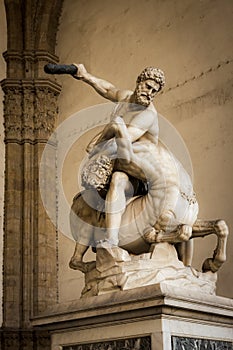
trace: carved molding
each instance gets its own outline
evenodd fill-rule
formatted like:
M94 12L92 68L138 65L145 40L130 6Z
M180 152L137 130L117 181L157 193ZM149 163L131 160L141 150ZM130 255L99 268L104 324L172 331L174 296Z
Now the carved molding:
M54 129L56 118L58 112L57 107L57 103L58 93L50 88L49 87L37 86L35 89L35 103L34 126L34 135L37 140L47 140L53 131Z
M54 129L56 119L58 111L57 106L57 100L61 89L60 85L54 82L43 79L33 80L28 80L24 79L19 81L10 79L6 79L2 81L2 87L5 94L4 97L4 109L5 143L13 142L22 143L28 142L32 143L39 142L46 142L50 136Z
M34 97L33 86L24 86L22 92L23 96L22 103L22 139L28 139L33 140L34 138L34 127L33 123L34 109Z
M128 350L141 350L139 349L147 350L151 350L151 338L150 336L146 336L144 337L139 337L124 339L112 340L86 344L76 344L68 346L64 346L63 345L62 350L100 350L98 349L105 350L123 350L121 349Z
M31 330L5 329L4 328L0 330L0 348L6 350L29 350L33 349L42 350L49 350L51 347L51 341L49 333L45 331L36 331ZM36 348L35 346L36 343Z
M233 350L233 342L226 341L220 340L202 339L185 337L181 337L173 336L172 339L172 350L184 350L182 349L189 350L200 350L204 349L213 350Z
M21 119L22 111L22 95L20 86L14 86L10 85L12 86L8 86L8 88L4 90L5 94L4 99L4 119L5 133L6 139L10 140L14 139L19 140L21 140L22 122L22 117Z
M3 53L3 56L7 64L7 79L22 80L27 80L42 79L50 82L58 86L59 85L56 80L56 76L48 76L44 71L44 65L48 63L57 63L59 58L55 55L43 50L30 51L28 50L18 51L14 50L10 50Z

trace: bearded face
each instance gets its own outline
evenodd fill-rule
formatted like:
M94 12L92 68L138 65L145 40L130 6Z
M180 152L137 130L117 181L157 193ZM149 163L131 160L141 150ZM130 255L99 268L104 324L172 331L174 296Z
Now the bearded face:
M152 79L148 79L146 80L141 82L137 84L134 94L135 96L135 102L145 107L148 107L153 100L155 96L158 92L160 89L160 85L153 80Z

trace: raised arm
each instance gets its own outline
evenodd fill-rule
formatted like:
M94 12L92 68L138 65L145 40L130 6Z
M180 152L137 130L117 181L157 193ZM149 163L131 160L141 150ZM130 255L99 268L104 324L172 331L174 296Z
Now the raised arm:
M128 90L120 90L116 88L113 84L107 81L100 78L98 78L87 72L87 71L83 64L74 64L78 69L77 68L77 73L72 76L76 79L81 80L85 82L94 88L96 92L105 98L114 102L117 102L124 101L128 100L133 93L132 91Z

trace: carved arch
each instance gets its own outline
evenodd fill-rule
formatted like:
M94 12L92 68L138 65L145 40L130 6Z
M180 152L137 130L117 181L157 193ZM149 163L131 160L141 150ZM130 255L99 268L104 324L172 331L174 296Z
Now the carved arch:
M23 24L22 15L22 11L21 9L22 5L20 0L14 0L16 1L9 0L5 0L5 6L7 25L7 49L10 50L14 50L19 51L23 49L23 29L22 22Z
M8 42L8 51L37 50L44 50L50 52L51 54L55 54L55 50L56 38L60 16L62 9L63 0L51 0L47 1L41 0L5 0L5 5L7 22Z
M59 23L59 19L61 14L63 0L54 0L52 1L40 1L40 15L37 30L36 29L37 34L35 38L35 49L42 50L46 50L54 54L55 53L56 37Z

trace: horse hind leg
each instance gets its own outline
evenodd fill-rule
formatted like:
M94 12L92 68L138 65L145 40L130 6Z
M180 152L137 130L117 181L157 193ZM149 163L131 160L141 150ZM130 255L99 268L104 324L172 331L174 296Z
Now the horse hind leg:
M215 226L215 232L217 236L217 245L214 251L213 258L209 258L204 261L202 268L203 272L208 271L216 272L222 265L226 260L226 246L228 234L229 234L227 225L226 224L223 220L218 220Z
M209 221L197 220L193 226L192 234L191 238L202 237L212 234L215 234L217 237L217 245L214 251L212 258L207 258L204 262L202 266L202 271L205 272L210 271L217 272L218 270L226 260L226 246L228 234L229 234L227 225L226 225L225 221L221 220Z
M89 247L90 243L93 239L94 231L94 227L91 222L89 218L90 217L94 216L93 211L87 204L82 197L81 192L74 198L70 213L70 226L72 235L76 242L74 252L70 260L69 265L70 269L78 270L84 273L89 269L88 263L83 262L83 258Z

